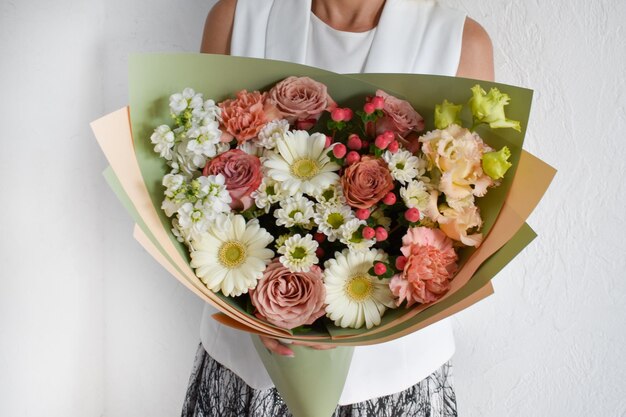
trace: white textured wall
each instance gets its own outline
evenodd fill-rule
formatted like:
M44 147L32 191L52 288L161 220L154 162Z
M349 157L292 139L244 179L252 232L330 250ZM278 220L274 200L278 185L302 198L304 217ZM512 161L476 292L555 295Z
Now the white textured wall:
M0 117L6 130L0 138L0 167L6 188L0 196L0 416L178 416L197 343L201 303L166 273L131 239L131 221L99 176L105 164L86 125L91 119L127 104L126 66L128 53L152 51L197 51L204 17L213 1L117 0L84 2L78 0L14 2L0 1ZM541 236L495 279L496 294L455 318L457 349L454 364L460 416L480 417L573 416L626 416L626 365L621 357L626 349L626 256L622 242L626 229L625 143L626 119L626 51L620 36L625 36L626 4L623 0L583 1L441 0L467 12L489 30L495 46L497 80L536 89L526 148L560 170L552 187L529 222Z
M0 416L101 416L103 404L103 264L112 260L102 256L104 228L100 203L107 192L99 173L104 161L97 148L87 122L104 112L102 89L103 77L101 51L103 14L99 2L90 3L76 0L61 0L53 2L0 1L0 170L3 184L0 193Z

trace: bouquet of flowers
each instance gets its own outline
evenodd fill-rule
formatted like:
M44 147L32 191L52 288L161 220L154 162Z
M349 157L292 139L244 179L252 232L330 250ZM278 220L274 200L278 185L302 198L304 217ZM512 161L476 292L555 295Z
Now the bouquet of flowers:
M436 76L438 90L415 94L410 87L401 89L405 98L392 92L394 82L418 81L426 75L361 76L373 83L292 64L228 57L205 56L137 57L131 70L131 115L120 113L115 127L112 119L96 121L93 127L113 167L106 175L111 185L137 221L136 237L174 276L223 313L214 317L223 323L253 333L293 340L348 346L381 342L399 337L456 312L490 293L489 280L535 236L524 223L550 182L552 169L522 151L524 123L528 116L529 97L520 88L504 86L522 101L517 121L508 118L504 110L517 104L501 86L492 85L488 93L479 83ZM340 394L350 361L351 349L297 352L295 365L269 355L255 339L261 358L292 412L298 416L331 414ZM313 397L302 375L302 366L336 381ZM133 142L115 148L107 142L113 128L127 133L132 124ZM203 68L222 74L217 81L194 83ZM156 57L162 64L159 75L148 75ZM528 191L523 181L534 181L534 191ZM508 127L502 136L492 132Z

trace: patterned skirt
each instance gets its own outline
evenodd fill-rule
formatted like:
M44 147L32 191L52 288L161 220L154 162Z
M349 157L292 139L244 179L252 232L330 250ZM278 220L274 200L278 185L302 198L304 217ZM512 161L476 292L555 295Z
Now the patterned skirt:
M196 356L182 412L182 417L293 417L275 388L260 390L251 389L242 379L209 356L200 343ZM423 417L457 417L455 393L453 389L451 364L447 363L423 380L404 391L390 395L376 398L363 402L337 407L332 417Z

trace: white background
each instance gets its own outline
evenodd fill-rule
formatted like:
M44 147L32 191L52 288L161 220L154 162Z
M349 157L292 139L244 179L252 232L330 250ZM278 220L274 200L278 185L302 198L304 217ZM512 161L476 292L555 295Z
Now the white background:
M127 57L132 52L198 50L203 22L212 1L114 0L0 1L0 179L0 416L178 416L197 344L201 302L159 267L131 238L132 222L99 175L105 164L88 126L89 121L127 104ZM534 88L536 94L525 148L560 169L552 187L529 222L541 236L495 279L496 295L458 315L454 320L457 343L454 365L460 416L626 416L626 252L624 248L626 193L624 177L626 154L626 51L623 43L626 2L620 0L588 1L450 0L444 2L465 11L485 26L494 41L497 81Z

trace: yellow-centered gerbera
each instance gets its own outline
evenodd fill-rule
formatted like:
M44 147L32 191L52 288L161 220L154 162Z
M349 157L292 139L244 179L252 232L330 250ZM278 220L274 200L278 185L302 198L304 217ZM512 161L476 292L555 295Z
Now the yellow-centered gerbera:
M276 149L268 154L263 164L268 170L268 176L280 184L289 194L304 193L312 196L338 181L339 177L335 171L339 170L340 166L331 161L327 154L328 149L325 147L326 139L325 135L318 133L310 135L305 131L289 131L283 137L276 140Z
M273 237L254 220L247 222L242 215L223 215L212 223L211 229L192 242L191 266L196 269L196 274L208 288L215 292L221 291L225 296L238 296L257 286L257 281L261 278L266 267L274 256L274 252L266 247L273 241Z
M364 325L369 329L380 324L381 318L387 308L395 308L394 297L389 287L389 279L381 279L368 273L376 261L387 261L387 255L381 250L372 249L358 252L346 250L335 253L335 258L325 262L324 280L326 291L327 316L341 327L360 328Z

